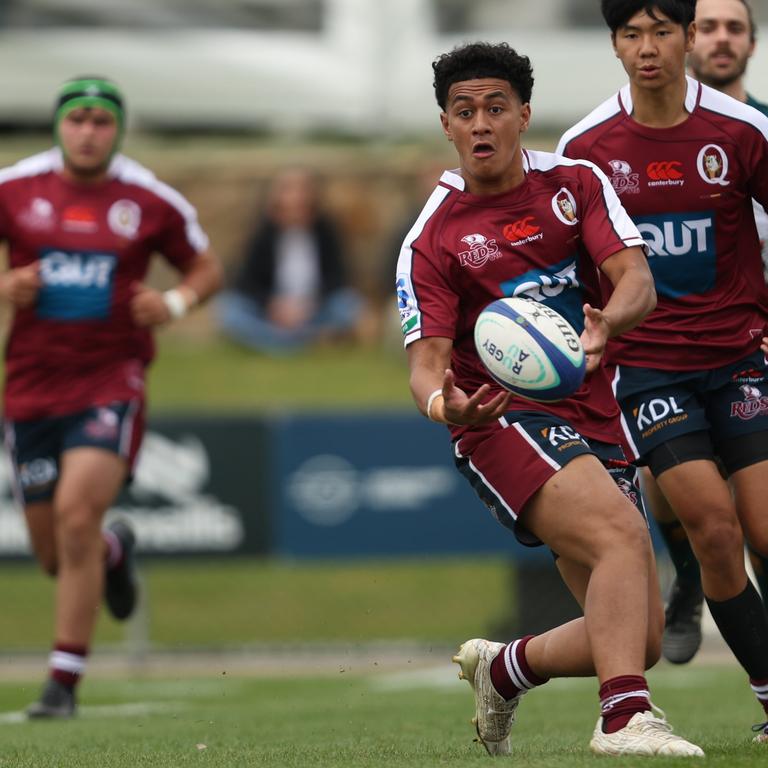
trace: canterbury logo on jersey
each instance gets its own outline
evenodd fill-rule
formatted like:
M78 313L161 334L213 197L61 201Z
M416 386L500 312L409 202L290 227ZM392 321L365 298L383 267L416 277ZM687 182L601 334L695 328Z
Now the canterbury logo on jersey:
M652 162L647 166L646 171L650 179L658 181L677 180L682 179L684 175L680 169L683 164L679 161L667 161L663 162Z
M535 223L534 216L527 216L515 222L507 225L503 228L503 237L511 242L522 240L538 233L541 228Z

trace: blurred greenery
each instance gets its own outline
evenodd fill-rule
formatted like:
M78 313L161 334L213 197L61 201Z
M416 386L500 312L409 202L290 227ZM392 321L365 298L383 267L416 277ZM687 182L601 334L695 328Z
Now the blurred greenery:
M137 632L154 649L238 648L256 644L317 642L343 642L362 643L382 640L407 639L423 643L454 644L488 630L492 623L504 617L509 609L509 572L503 558L434 558L365 561L291 562L251 558L152 560L140 564L144 596L134 626L117 623L105 613L100 621L95 642L96 648L136 642ZM0 648L7 650L41 651L48 647L52 627L53 583L28 562L0 565L0 603L3 607L3 631L0 637Z
M149 404L152 411L203 409L221 411L291 409L386 408L414 408L409 392L405 353L376 346L345 345L314 348L292 356L269 357L213 339L196 340L168 333L160 336L159 353L149 373Z

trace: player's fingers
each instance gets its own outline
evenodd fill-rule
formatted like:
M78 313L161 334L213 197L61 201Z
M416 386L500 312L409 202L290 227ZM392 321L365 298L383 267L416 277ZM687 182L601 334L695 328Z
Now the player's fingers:
M491 387L487 384L483 384L476 391L472 396L468 398L468 406L473 408L481 405L482 401L487 394Z

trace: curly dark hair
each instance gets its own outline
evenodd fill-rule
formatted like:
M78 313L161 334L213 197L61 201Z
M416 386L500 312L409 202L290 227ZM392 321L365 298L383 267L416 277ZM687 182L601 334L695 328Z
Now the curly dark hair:
M601 10L605 21L613 34L639 12L644 11L652 18L656 19L654 11L660 11L673 21L686 29L694 19L697 0L601 0Z
M534 79L531 64L529 58L519 54L506 43L493 44L484 42L477 42L460 46L438 57L432 64L434 75L433 85L437 102L444 112L446 108L448 90L453 83L483 78L496 78L508 81L519 97L523 104L530 102Z

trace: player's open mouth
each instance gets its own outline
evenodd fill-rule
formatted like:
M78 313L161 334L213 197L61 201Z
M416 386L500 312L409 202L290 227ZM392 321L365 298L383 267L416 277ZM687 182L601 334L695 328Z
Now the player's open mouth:
M480 142L474 145L473 144L472 153L474 157L481 158L486 158L490 156L495 153L495 148L489 143Z

